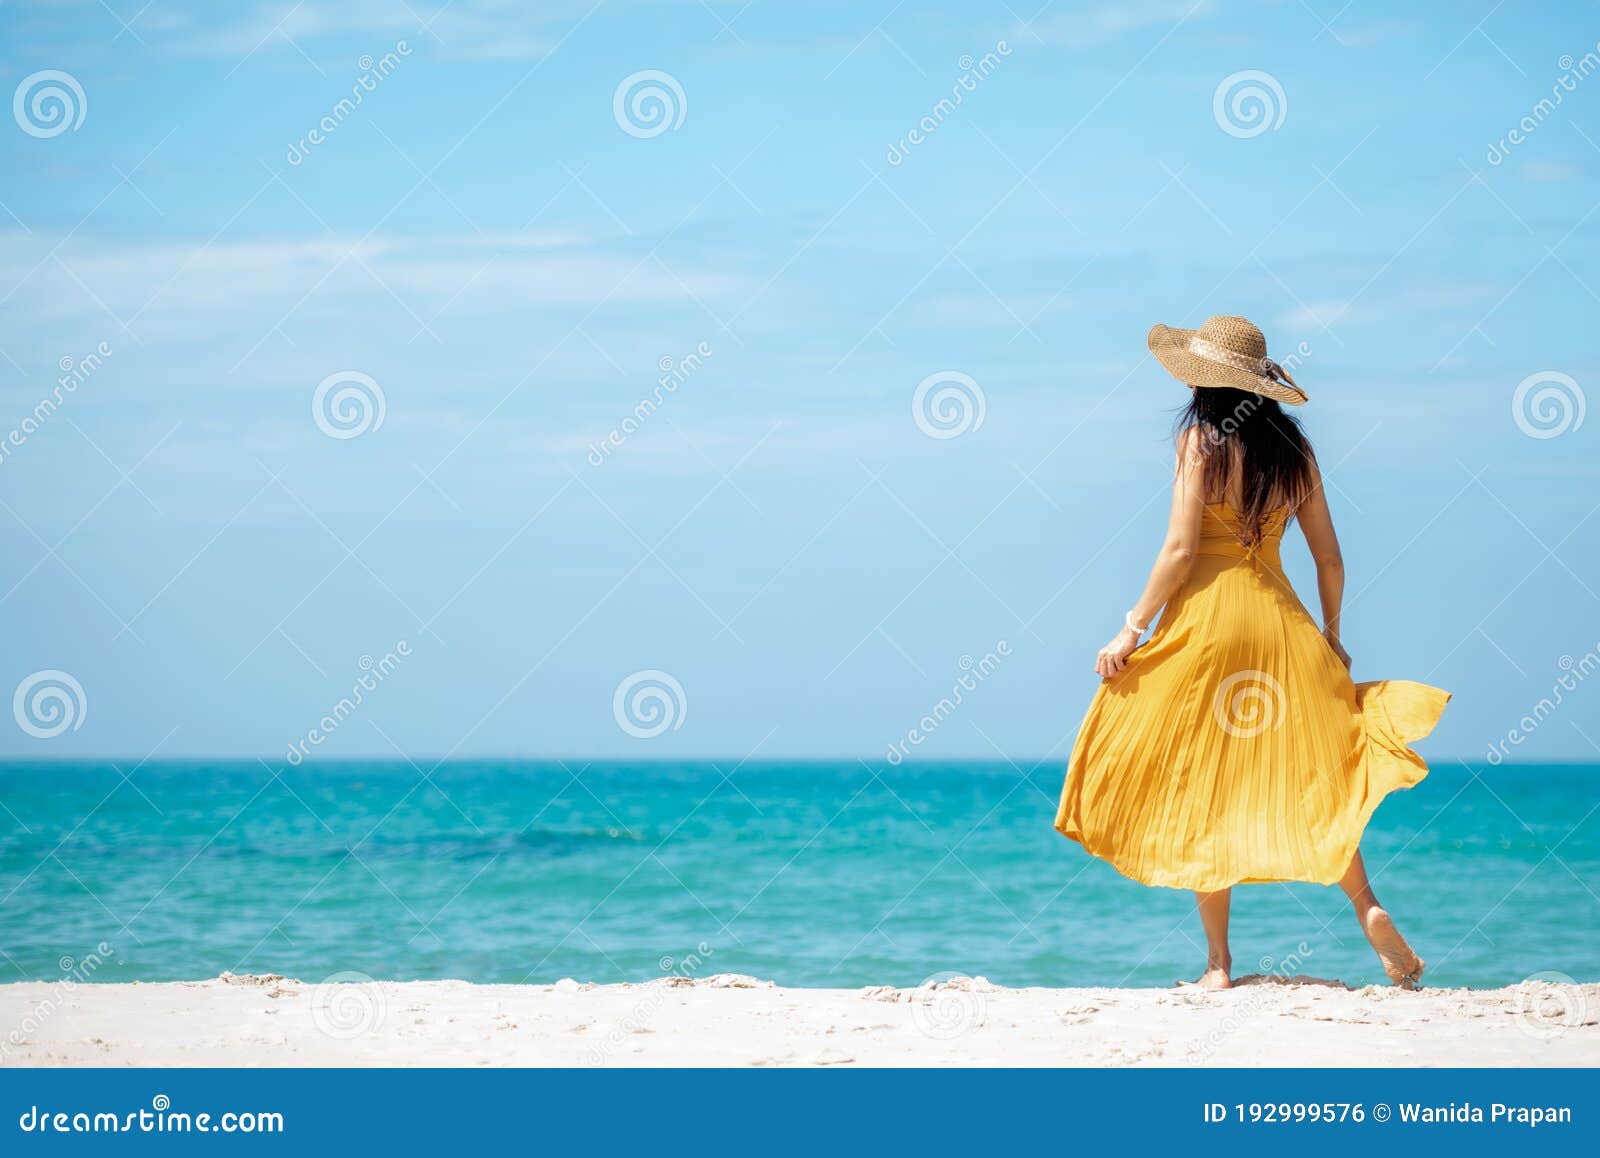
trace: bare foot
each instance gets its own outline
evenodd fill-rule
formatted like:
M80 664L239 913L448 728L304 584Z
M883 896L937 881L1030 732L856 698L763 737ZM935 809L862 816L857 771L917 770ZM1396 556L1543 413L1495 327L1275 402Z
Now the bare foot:
M1397 985L1405 989L1414 989L1420 980L1426 964L1411 948L1395 927L1388 913L1380 906L1371 906L1361 918L1363 930L1379 958L1388 977Z
M1195 982L1179 983L1185 987L1213 990L1220 990L1232 988L1232 983L1229 974L1229 969L1225 967L1213 966L1208 968Z

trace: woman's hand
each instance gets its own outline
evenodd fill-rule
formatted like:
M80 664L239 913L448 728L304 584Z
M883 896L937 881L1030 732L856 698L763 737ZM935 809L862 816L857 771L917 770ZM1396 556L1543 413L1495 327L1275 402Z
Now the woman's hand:
M1128 658L1138 645L1139 639L1138 635L1125 626L1112 639L1108 644L1099 651L1095 666L1096 672L1103 678L1108 679L1124 670Z
M1351 668L1352 660L1350 655L1342 645L1337 635L1324 631L1324 637L1336 656L1343 664L1347 670Z

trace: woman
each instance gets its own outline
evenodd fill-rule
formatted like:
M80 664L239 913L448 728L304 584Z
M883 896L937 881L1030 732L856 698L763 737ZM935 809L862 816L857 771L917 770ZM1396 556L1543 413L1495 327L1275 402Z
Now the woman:
M1407 745L1431 732L1450 696L1442 690L1402 680L1352 684L1340 635L1343 565L1315 456L1298 423L1279 406L1303 404L1308 397L1267 353L1262 332L1244 318L1220 316L1195 331L1155 326L1147 341L1158 360L1194 393L1179 423L1177 462L1168 535L1142 595L1124 617L1124 627L1099 653L1095 669L1103 679L1075 743L1055 824L1057 829L1138 882L1194 890L1207 941L1207 963L1198 986L1226 989L1231 983L1228 923L1231 888L1236 883L1298 880L1341 885L1390 979L1414 988L1424 967L1373 894L1358 847L1366 822L1387 792L1419 783L1427 766ZM1289 521L1298 522L1315 561L1323 625L1317 628L1285 578L1279 559L1279 543ZM1160 625L1142 647L1138 640L1160 612Z

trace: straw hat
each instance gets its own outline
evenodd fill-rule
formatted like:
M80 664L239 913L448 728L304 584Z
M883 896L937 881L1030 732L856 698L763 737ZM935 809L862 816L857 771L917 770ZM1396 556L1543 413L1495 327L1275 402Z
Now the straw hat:
M1192 387L1229 387L1250 391L1294 406L1308 401L1308 394L1296 385L1286 370L1267 355L1265 339L1260 329L1243 317L1221 315L1208 318L1198 330L1174 328L1158 324L1148 334L1149 349L1171 374Z

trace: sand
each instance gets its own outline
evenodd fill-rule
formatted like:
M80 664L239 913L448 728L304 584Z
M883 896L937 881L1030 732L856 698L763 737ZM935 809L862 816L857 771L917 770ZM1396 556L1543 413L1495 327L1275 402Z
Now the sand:
M652 1066L1033 1066L1567 1066L1600 1064L1600 986L1532 983L1499 990L1347 988L1315 979L1248 978L1231 991L1005 988L967 977L920 989L787 989L739 975L608 985L491 986L448 981L374 982L305 983L280 976L225 976L201 982L112 984L21 983L0 986L0 1065L11 1066Z

